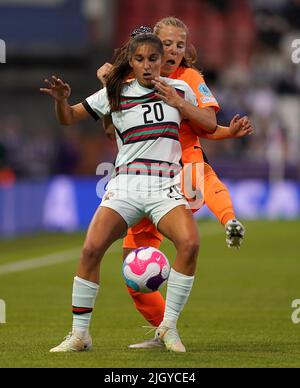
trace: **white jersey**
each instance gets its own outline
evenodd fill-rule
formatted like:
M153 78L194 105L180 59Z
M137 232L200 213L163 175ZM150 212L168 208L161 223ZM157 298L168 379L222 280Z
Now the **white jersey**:
M181 169L181 158L182 152L179 140L179 129L182 118L179 111L155 96L156 92L140 85L136 79L124 85L121 98L121 111L111 113L113 123L116 129L117 144L119 151L115 162L116 176L112 181L120 187L124 184L125 176L138 179L141 184L140 190L155 190L178 183ZM86 99L83 104L89 113L96 119L110 114L110 109L106 87ZM196 106L197 102L194 92L184 81L162 78L167 83L174 87L185 100Z

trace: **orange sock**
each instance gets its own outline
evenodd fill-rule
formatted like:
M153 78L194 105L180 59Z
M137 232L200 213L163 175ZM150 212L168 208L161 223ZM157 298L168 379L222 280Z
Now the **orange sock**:
M204 193L204 199L205 203L208 207L217 217L224 226L229 220L236 218L235 215L230 195L228 190L226 186L220 180L209 164L205 164Z
M138 292L127 286L127 288L134 302L137 309L152 326L158 327L163 320L165 308L165 301L163 297L159 291L153 292L148 294L144 293Z

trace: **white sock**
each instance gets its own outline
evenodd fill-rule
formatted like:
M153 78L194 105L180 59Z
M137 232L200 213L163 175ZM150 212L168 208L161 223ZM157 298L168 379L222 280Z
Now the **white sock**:
M94 307L97 294L99 289L99 285L76 276L73 283L72 303L73 309L73 332L74 332L81 337L87 336L89 332L89 329L92 313Z
M185 305L187 301L191 291L193 284L194 280L194 276L189 276L176 272L172 267L171 269L167 287L166 304L163 322L160 325L172 328L176 328L177 323L179 316Z

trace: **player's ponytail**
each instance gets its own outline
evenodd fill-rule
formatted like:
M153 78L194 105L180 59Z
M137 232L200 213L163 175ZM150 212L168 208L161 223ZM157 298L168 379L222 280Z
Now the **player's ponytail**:
M116 58L113 64L113 68L108 77L106 85L108 98L110 105L111 112L120 110L120 106L121 96L124 84L128 78L132 70L129 63L128 54L128 49L129 43L124 46L119 51L116 55Z

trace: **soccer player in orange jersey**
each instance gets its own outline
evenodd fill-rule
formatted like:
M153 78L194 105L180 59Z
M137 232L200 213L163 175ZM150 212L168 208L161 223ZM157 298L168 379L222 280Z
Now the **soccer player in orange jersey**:
M201 147L199 136L210 139L218 139L242 136L252 132L251 124L247 118L240 119L236 116L232 121L229 128L218 126L214 134L209 134L203 129L191 127L190 122L184 121L180 128L180 140L182 148L182 161L184 166L188 165L192 166L193 178L197 175L196 169L202 170L202 177L200 184L200 188L205 203L225 227L227 247L239 247L244 236L244 227L236 218L228 189L220 180L208 162ZM207 110L208 117L214 117L219 108L218 103L206 85L202 75L193 65L195 58L189 57L187 51L188 30L184 23L177 18L169 17L158 22L153 30L163 43L165 56L161 76L182 80L190 85L197 97L199 108ZM123 244L124 252L124 259L132 250L142 246L152 246L158 249L162 241L162 236L147 218L129 230ZM159 291L148 294L139 293L128 287L129 292L133 299L137 309L152 326L159 326L163 318L165 306L164 298ZM163 346L162 342L158 339L142 342L144 343L129 346L133 348L146 348ZM162 97L166 98L170 92L169 88L158 81L155 85ZM106 74L110 69L110 65L106 64L98 71L98 78L104 83Z

